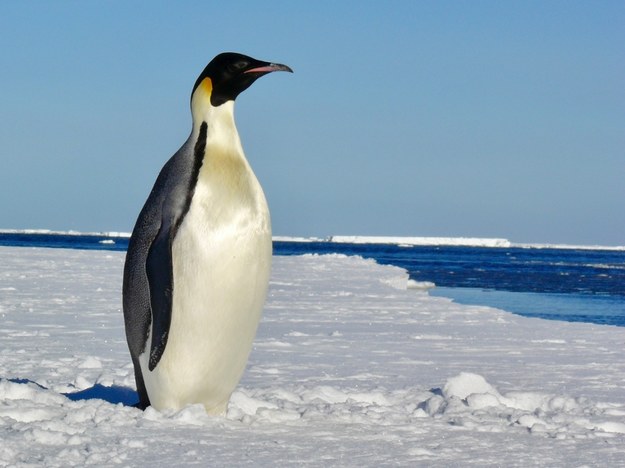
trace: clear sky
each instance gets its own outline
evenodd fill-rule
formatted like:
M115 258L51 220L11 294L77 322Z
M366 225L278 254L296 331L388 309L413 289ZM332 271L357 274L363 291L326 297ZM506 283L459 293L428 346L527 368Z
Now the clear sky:
M264 188L272 211L274 234L303 236L354 235L504 237L513 241L625 245L625 1L365 1L176 2L136 1L100 2L0 2L0 188L0 228L40 228L88 231L130 231L161 167L186 139L190 130L189 93L198 74L213 56L224 50L291 65L295 74L278 73L262 78L237 99L236 118L246 154Z

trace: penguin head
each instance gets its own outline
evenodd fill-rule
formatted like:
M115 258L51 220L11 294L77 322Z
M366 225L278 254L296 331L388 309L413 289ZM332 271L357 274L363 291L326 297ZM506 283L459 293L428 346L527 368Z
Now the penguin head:
M239 94L250 86L260 77L275 71L285 71L292 72L291 68L285 65L261 61L241 54L229 52L217 55L205 68L196 80L192 93L192 100L197 91L201 91L210 99L210 103L213 107L217 107L228 101L234 101Z

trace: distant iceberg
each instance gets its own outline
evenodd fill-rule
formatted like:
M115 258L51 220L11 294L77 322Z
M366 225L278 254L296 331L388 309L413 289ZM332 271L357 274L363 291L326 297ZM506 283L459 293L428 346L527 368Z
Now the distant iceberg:
M500 238L483 238L461 237L397 237L375 236L339 236L328 237L329 242L341 243L364 244L394 244L404 246L461 246L484 247L509 247L512 245L509 240Z
M47 229L0 229L0 234L18 234L41 235L54 235L77 236L94 236L118 238L129 238L132 234L128 232L105 231L103 232L84 232L71 230L67 231L59 231Z
M515 243L503 238L450 237L412 237L390 236L357 236L335 235L322 238L316 237L302 237L274 236L272 240L280 242L321 242L355 244L385 244L396 245L400 247L427 246L451 246L497 248L566 249L587 250L612 250L625 251L625 246L578 245L560 244L547 244Z
M296 237L286 236L273 236L272 239L273 241L282 242L324 242L328 240L328 238L310 237L300 237L294 236Z
M452 237L423 237L381 236L361 236L336 235L324 237L280 236L273 236L273 242L320 242L354 244L387 244L401 247L426 246L451 246L497 248L558 249L595 250L625 251L625 245L617 246L586 245L523 243L515 243L503 238ZM130 238L131 232L105 231L101 232L58 231L46 229L0 229L0 234L60 235L71 236L92 236L114 238Z

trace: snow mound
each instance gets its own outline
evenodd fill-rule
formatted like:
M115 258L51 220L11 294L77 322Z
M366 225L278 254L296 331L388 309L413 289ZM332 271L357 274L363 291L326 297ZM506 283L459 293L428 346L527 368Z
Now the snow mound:
M447 399L454 397L464 399L473 394L485 394L498 395L497 391L489 384L486 381L482 376L475 374L463 372L458 375L458 376L448 379L443 388L443 394Z
M74 401L31 382L0 381L0 420L3 431L3 447L0 451L0 460L13 463L38 461L47 466L60 466L67 463L104 464L126 463L135 458L137 453L150 457L146 450L157 440L166 445L179 443L187 437L205 437L218 429L223 445L228 440L239 440L251 431L256 434L272 434L301 433L330 431L331 437L341 440L339 428L349 428L362 436L376 427L375 433L393 433L396 427L409 428L416 435L429 431L440 431L446 426L466 429L479 434L530 434L542 439L571 440L593 440L599 437L607 440L625 435L625 425L620 417L612 415L609 406L595 404L585 399L556 395L522 392L500 393L480 375L464 372L447 380L442 389L423 390L417 387L394 389L379 387L364 391L357 388L325 385L292 387L240 388L233 394L225 419L209 417L201 405L191 405L179 411L158 412L150 408L144 412L120 403L114 404L102 399L81 399Z
M427 417L445 421L449 424L483 432L526 432L549 438L593 438L600 434L607 438L617 434L625 434L623 423L608 410L583 398L528 392L510 392L503 395L481 375L464 372L447 380L442 389L426 391L415 388L392 390L378 388L364 392L354 388L340 388L329 386L320 386L287 390L242 388L235 392L229 406L227 418L250 424L269 424L289 421L304 425L320 421L337 424L375 424L390 425L401 421L412 424Z
M450 423L480 430L498 432L519 428L548 437L561 439L569 437L594 437L597 433L614 434L625 434L623 423L613 416L612 412L584 398L576 398L560 395L552 395L544 393L514 391L503 395L482 376L468 372L464 372L447 380L441 391L420 404L425 412L434 417L443 415L449 418Z

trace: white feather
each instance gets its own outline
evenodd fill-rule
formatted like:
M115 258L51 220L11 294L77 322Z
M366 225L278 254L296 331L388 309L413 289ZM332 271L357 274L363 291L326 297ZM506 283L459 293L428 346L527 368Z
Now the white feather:
M151 373L148 369L148 352L140 356L141 367L151 404L157 409L178 409L192 403L202 403L210 414L224 414L231 394L243 374L260 318L268 286L272 250L269 212L263 192L243 153L233 116L234 103L230 101L216 108L194 105L194 134L198 134L196 122L207 121L208 127L205 155L188 213L181 224L172 245L174 284L172 318L167 345L159 363Z

